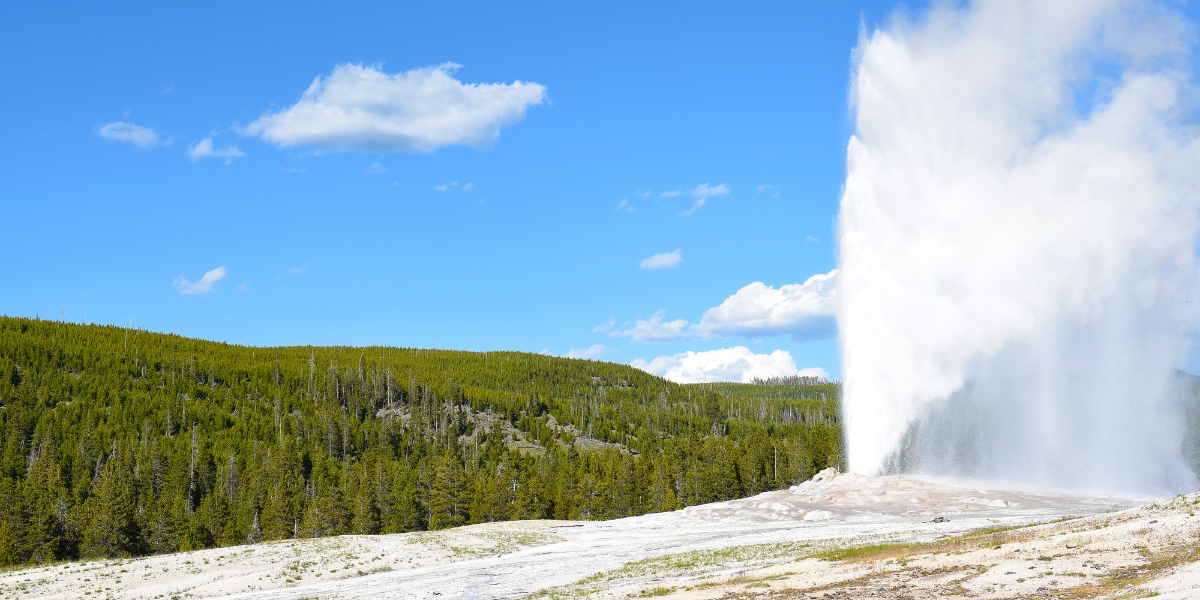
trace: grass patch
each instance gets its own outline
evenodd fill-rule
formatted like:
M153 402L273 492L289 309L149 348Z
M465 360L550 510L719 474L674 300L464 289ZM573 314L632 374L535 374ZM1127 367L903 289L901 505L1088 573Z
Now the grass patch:
M453 557L472 557L505 554L521 548L558 542L565 539L557 535L536 531L488 531L484 532L423 532L411 534L407 543L422 545L443 550Z
M1003 544L1021 541L1032 537L1031 533L1023 530L1042 525L1058 523L1072 518L1068 518L1047 522L1024 525L991 527L929 542L887 543L833 549L813 554L811 557L829 561L867 562L892 559L902 563L908 558L920 555L944 553L960 553L985 548L999 549Z
M706 568L717 566L725 568L736 565L757 567L776 561L797 559L810 556L814 548L814 542L782 542L730 547L713 550L699 550L648 558L629 562L615 569L600 572L568 585L540 591L528 597L558 599L587 597L602 592L615 582L655 577L681 577L703 574ZM733 583L750 584L764 582L773 578L735 579ZM655 595L663 595L674 589L658 587L640 593L645 596L652 591L669 590Z
M684 574L715 565L726 565L775 560L783 558L796 558L808 556L812 549L812 544L805 542L785 542L731 547L714 550L700 550L649 558L627 563L620 568L595 574L580 581L581 585L642 577Z

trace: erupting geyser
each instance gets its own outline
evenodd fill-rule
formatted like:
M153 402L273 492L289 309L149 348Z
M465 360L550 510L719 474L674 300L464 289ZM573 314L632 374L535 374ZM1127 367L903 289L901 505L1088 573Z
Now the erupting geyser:
M850 468L871 475L901 463L916 470L1071 487L1148 492L1191 491L1197 481L1180 454L1184 426L1173 387L1195 332L1197 295L1196 241L1200 226L1200 148L1193 118L1198 97L1189 79L1193 27L1165 6L1146 2L990 0L959 7L941 5L915 21L903 19L863 37L855 54L851 101L856 119L840 213L839 327L843 348L844 412ZM925 454L901 455L913 436L924 437Z

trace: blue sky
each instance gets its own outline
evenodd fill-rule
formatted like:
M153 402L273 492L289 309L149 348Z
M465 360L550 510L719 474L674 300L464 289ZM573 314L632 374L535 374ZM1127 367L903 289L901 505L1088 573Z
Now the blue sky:
M128 4L121 7L13 2L0 9L0 68L7 84L0 98L0 202L6 226L0 240L0 313L103 323L134 323L147 329L256 345L296 344L385 345L566 353L594 348L590 356L622 362L744 346L757 356L786 350L798 369L818 367L838 377L838 349L823 310L800 307L768 324L738 321L733 309L703 316L755 281L767 296L835 268L833 230L851 126L846 99L850 58L862 19L870 26L888 18L893 2L710 4L439 3L408 8L389 4ZM403 72L417 85L502 84L476 93L478 119L465 124L445 115L439 95L420 111L441 126L401 138L383 131L389 123L312 124L337 112L334 75L354 64L386 89ZM316 116L294 112L317 77L328 92ZM529 85L514 99L516 80Z

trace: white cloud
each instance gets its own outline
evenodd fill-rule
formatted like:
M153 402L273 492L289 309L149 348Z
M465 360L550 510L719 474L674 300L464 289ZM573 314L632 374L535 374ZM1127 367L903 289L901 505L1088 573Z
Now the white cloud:
M828 381L831 379L828 373L823 368L817 367L809 368L800 369L795 375L799 377L811 377Z
M616 210L623 210L627 212L637 212L637 209L626 199L622 199L616 207Z
M684 337L684 329L689 325L687 321L680 319L664 323L665 311L659 309L649 320L638 320L634 326L623 330L612 331L609 335L613 337L628 337L637 342L665 342L676 341Z
M689 216L693 214L698 210L704 206L707 202L705 198L699 198L694 202L690 208L680 213L679 212L680 216Z
M631 366L678 383L692 383L720 381L749 382L756 378L784 377L807 373L816 376L817 371L826 376L824 371L819 369L807 369L798 372L791 354L784 350L776 350L769 354L756 354L743 345L734 347L701 352L689 351L675 355L658 357L648 362L642 359L633 360Z
M238 285L237 288L239 292L246 292L250 291L250 284L247 282L243 282Z
M370 165L365 169L364 174L380 174L386 172L387 168L383 164L379 162L375 162Z
M811 235L810 235L805 238L806 243L812 243L816 244L820 243L820 239L815 236Z
M247 156L236 146L229 146L218 149L214 148L212 137L202 139L187 150L187 154L194 162L206 157L225 158L225 164L230 164L234 158L238 158Z
M652 270L673 268L679 265L682 261L681 249L677 249L671 252L656 254L641 261L640 268L644 270Z
M704 337L731 336L757 337L789 334L796 342L833 336L835 332L835 310L837 269L825 274L814 275L802 284L787 284L777 289L757 281L743 287L716 307L708 309L691 331Z
M303 273L310 265L312 261L305 261L303 264L287 269L286 273L292 275L297 276Z
M182 274L173 280L173 284L179 294L184 295L204 295L212 293L215 284L226 276L227 272L224 266L220 266L207 272L197 282L190 282Z
M141 148L155 147L163 144L159 136L153 129L121 121L104 124L96 129L97 135L108 140L129 143Z
M475 187L474 183L469 182L460 186L459 181L454 181L447 184L441 184L434 186L433 190L440 192L444 192L457 189L463 191L469 191L474 189Z
M367 152L430 151L453 144L487 148L498 139L501 126L521 120L529 106L542 103L547 88L537 83L516 81L510 84L464 84L450 75L460 65L445 63L441 65L390 75L374 67L346 64L336 66L329 76L316 78L295 105L276 113L265 115L246 127L244 131L280 146L309 145L324 150L355 150Z
M683 193L677 189L672 191L665 191L658 195L663 198L671 198L679 196Z
M770 195L771 198L779 197L779 188L768 184L762 184L757 187L757 194L761 195L765 193Z
M615 324L615 319L610 316L604 324L596 326L593 330L593 333L602 333L612 329Z
M720 184L716 186L712 186L707 183L701 184L689 191L690 195L703 199L725 195L729 194L729 188L724 184Z
M569 358L574 358L592 360L596 360L609 351L607 347L601 344L598 344L582 349L572 349L563 356Z
M687 194L697 198L689 208L680 213L680 216L690 216L706 205L709 198L727 195L729 191L728 187L724 184L713 186L707 183L703 183L690 190Z

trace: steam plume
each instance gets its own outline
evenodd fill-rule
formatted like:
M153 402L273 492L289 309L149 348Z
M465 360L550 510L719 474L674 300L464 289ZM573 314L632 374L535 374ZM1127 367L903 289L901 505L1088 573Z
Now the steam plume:
M941 5L914 21L900 18L886 28L863 35L856 53L851 99L856 118L840 215L839 331L842 338L848 456L851 469L875 474L896 458L906 432L938 405L958 403L957 436L974 423L962 451L972 455L958 470L974 476L1131 491L1163 491L1196 484L1180 455L1182 430L1171 392L1172 375L1186 357L1195 319L1197 209L1200 204L1200 142L1189 120L1197 97L1188 80L1189 26L1176 14L1152 2L987 0L960 7ZM952 435L933 420L923 422L925 435ZM926 470L948 470L944 463L925 461Z

